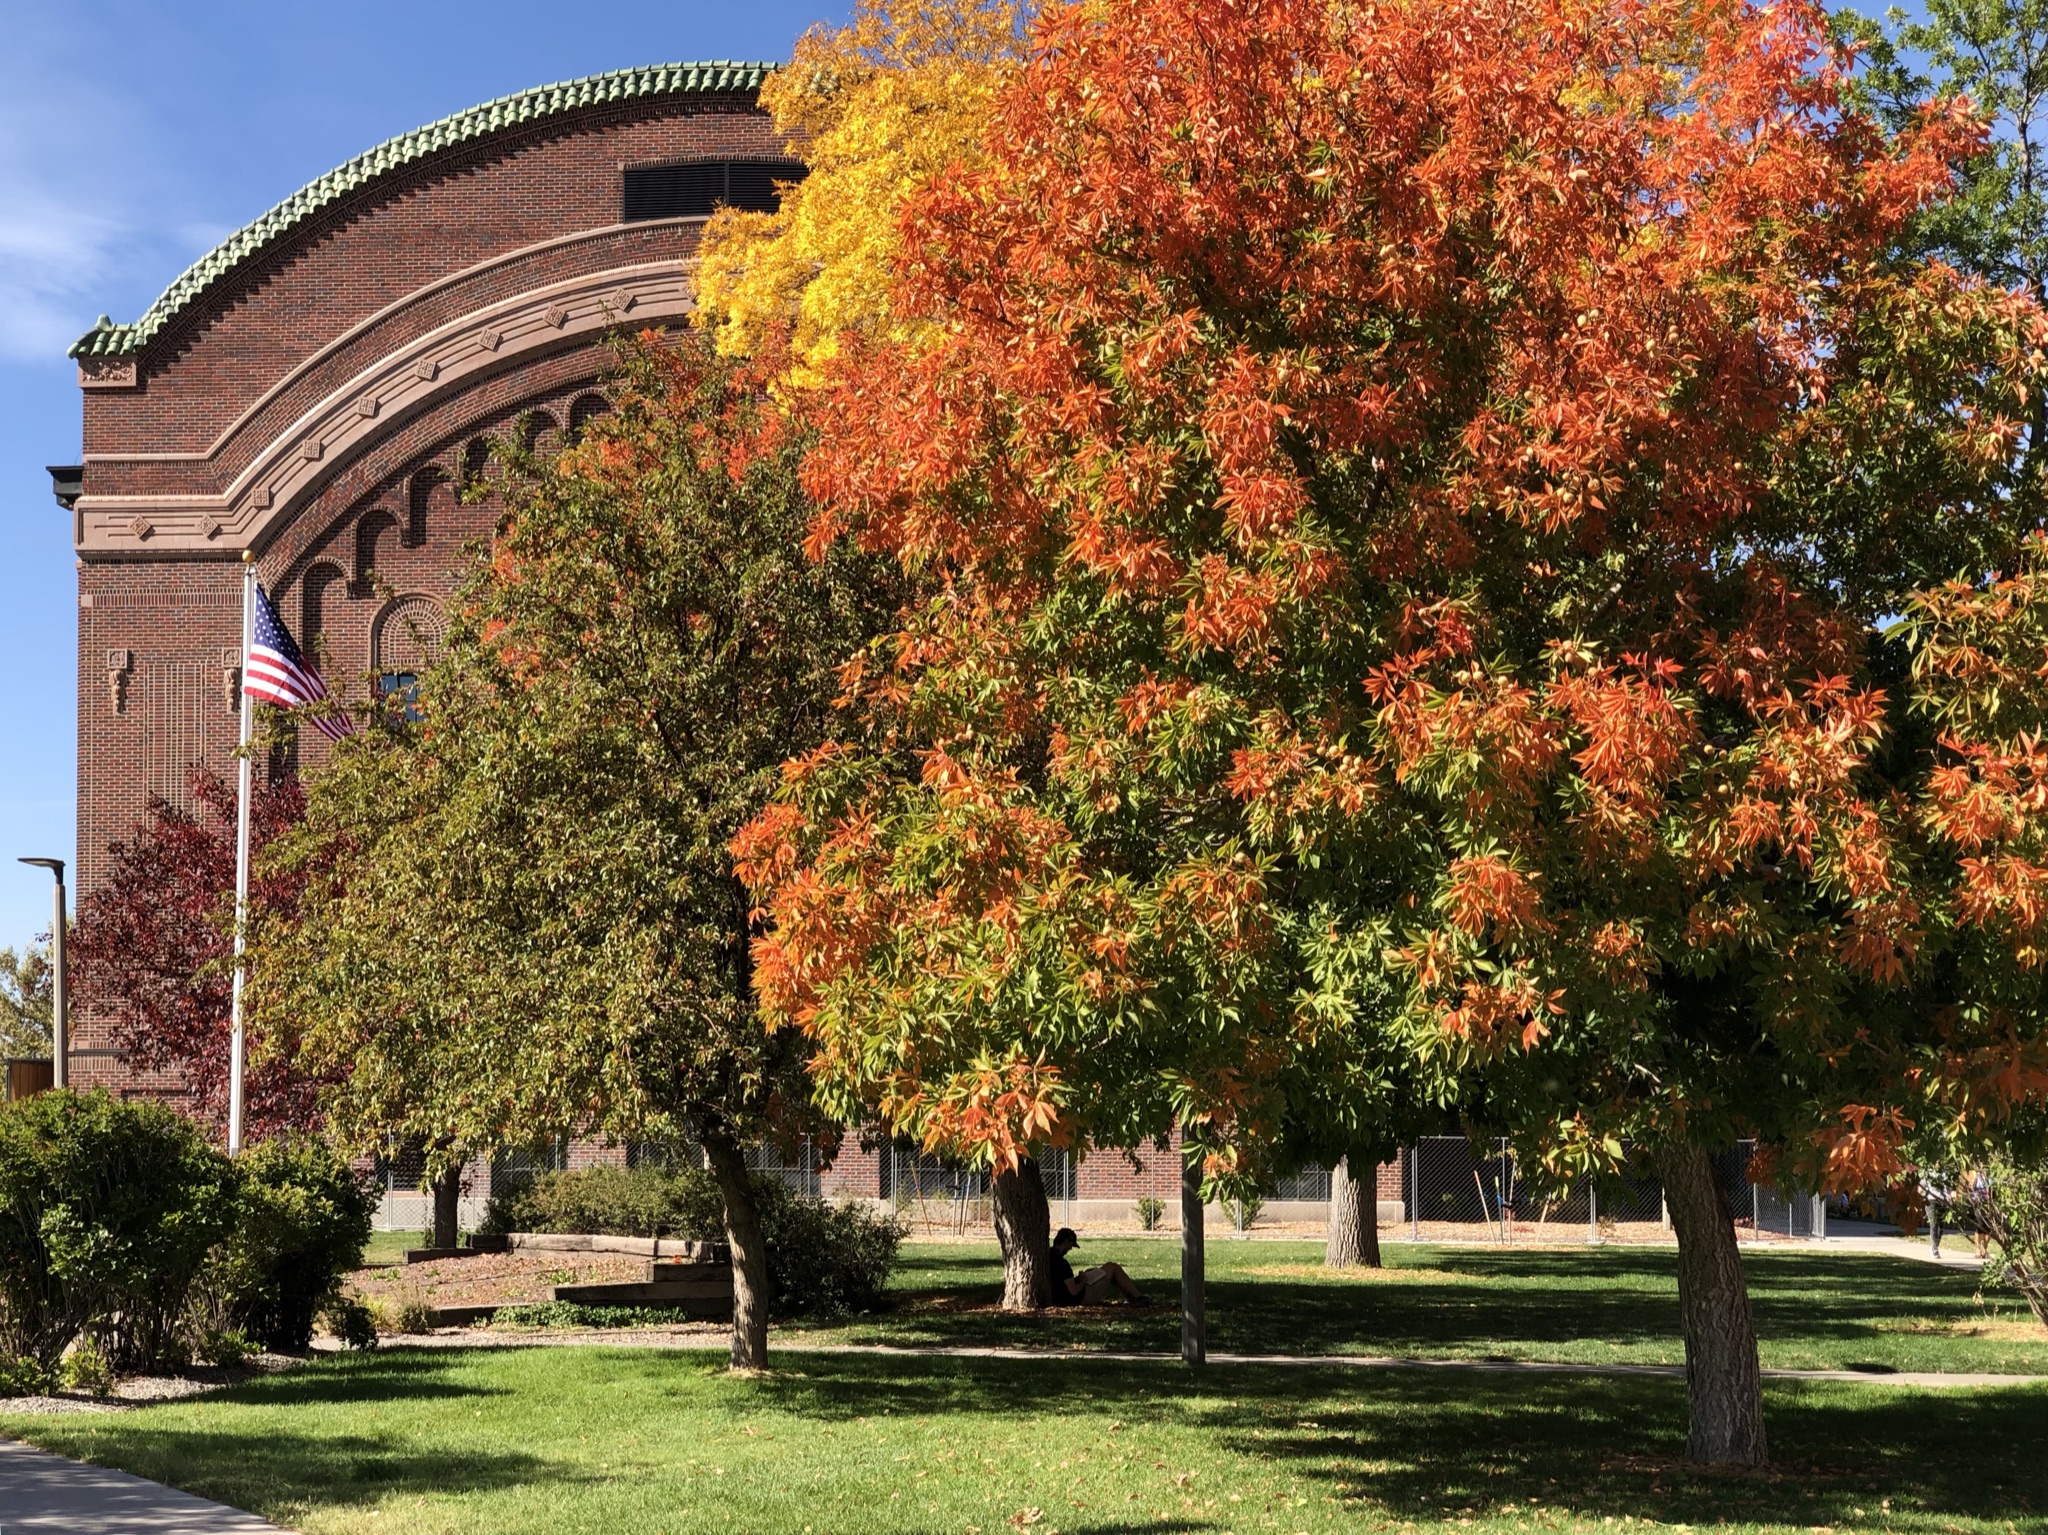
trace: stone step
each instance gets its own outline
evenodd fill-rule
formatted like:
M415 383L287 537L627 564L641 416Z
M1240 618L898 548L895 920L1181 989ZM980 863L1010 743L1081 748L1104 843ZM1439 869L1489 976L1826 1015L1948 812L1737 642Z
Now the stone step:
M428 1247L404 1250L404 1263L408 1265L446 1259L467 1258L479 1255L479 1248L459 1247Z
M470 1327L490 1322L500 1308L495 1304L441 1306L433 1308L436 1327Z
M512 1233L507 1240L511 1250L554 1252L615 1252L659 1259L705 1262L730 1262L729 1249L726 1243L688 1240L671 1237L658 1238L546 1233Z
M732 1280L732 1270L729 1263L711 1262L674 1261L664 1259L651 1262L647 1267L647 1283L709 1281L723 1283L729 1290Z

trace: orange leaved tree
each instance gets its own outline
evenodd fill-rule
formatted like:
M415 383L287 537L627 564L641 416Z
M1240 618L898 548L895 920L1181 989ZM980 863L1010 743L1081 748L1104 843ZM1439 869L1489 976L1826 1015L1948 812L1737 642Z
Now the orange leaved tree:
M768 1013L812 1031L828 1081L881 1083L906 1112L999 1160L1038 1126L1166 1100L1196 1127L1213 1175L1256 1165L1336 1080L1366 1122L1460 1079L1558 1175L1600 1170L1633 1141L1662 1172L1677 1237L1694 1459L1764 1461L1755 1335L1714 1152L1754 1135L1796 1175L1835 1187L1884 1181L1916 1116L1997 1117L2043 1092L2041 750L2013 696L2043 675L1998 646L2039 515L2014 476L2045 334L2035 302L1899 253L1906 222L1947 191L1981 136L1962 108L1932 110L1895 137L1849 108L1819 8L1722 0L1133 0L1044 10L1033 64L1001 97L982 168L930 188L907 208L896 302L943 321L916 349L869 338L839 358L807 469L824 543L845 535L929 572L937 593L856 676L870 732L792 764L781 800L743 835L743 863L770 917L755 974Z

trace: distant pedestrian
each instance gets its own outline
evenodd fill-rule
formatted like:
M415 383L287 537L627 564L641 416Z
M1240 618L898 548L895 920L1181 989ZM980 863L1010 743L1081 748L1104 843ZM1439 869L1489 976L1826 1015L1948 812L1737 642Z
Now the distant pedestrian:
M1975 1254L1980 1261L1988 1259L1989 1235L1988 1215L1991 1190L1987 1172L1980 1166L1971 1171L1969 1185L1969 1217Z
M1921 1180L1929 1223L1931 1254L1934 1259L1940 1260L1945 1216L1949 1201L1949 1191L1946 1182L1938 1173L1925 1172Z

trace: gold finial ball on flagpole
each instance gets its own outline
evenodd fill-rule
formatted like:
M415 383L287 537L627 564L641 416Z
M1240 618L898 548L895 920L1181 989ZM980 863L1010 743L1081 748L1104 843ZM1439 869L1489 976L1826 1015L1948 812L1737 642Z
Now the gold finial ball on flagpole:
M253 563L255 557L252 549L245 549L241 555L241 559L242 563L247 564Z

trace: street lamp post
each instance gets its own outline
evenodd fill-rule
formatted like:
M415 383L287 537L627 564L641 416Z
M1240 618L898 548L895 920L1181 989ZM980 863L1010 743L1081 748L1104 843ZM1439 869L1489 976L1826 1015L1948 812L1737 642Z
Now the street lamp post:
M66 948L67 925L66 894L64 880L65 863L61 859L24 857L19 862L48 869L54 879L53 902L52 954L53 1002L52 1025L53 1086L60 1090L68 1087L68 1014Z

